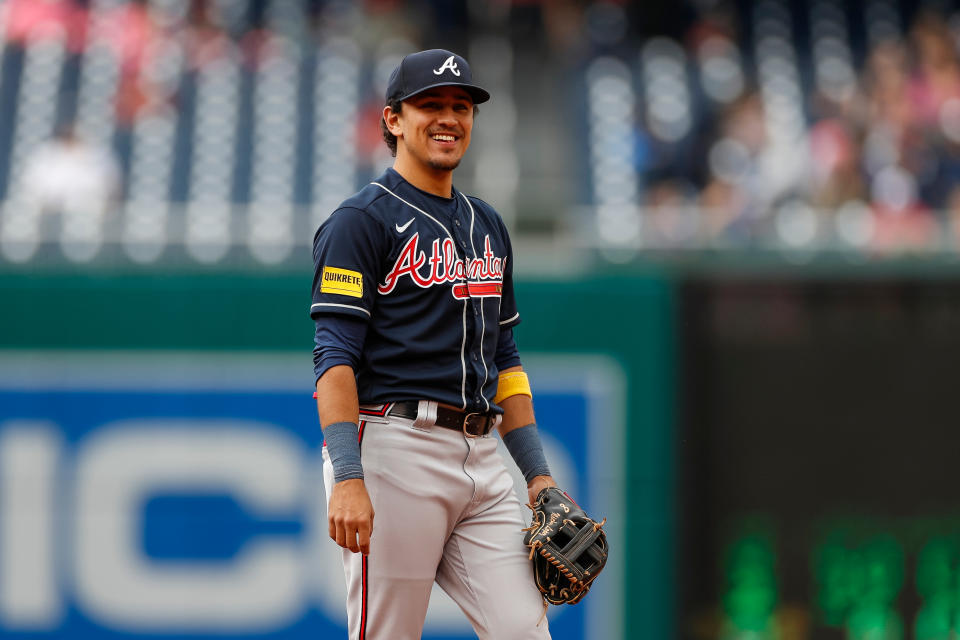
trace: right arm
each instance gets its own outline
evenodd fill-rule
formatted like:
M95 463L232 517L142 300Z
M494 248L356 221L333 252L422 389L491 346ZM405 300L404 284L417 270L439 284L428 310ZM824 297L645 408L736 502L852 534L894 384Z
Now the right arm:
M359 419L359 404L355 373L361 361L367 326L375 306L376 281L386 241L382 226L363 211L347 207L338 209L319 228L314 238L314 271L311 314L316 324L314 359L318 414L335 476L328 503L329 536L339 545L353 552L369 553L374 511L364 484L357 430Z
M373 527L374 511L362 478L351 478L335 483L331 492L328 509L328 519L329 535L338 545L356 553L368 554ZM337 365L327 370L317 381L317 405L321 426L325 428L333 424L347 422L357 424L359 419L359 406L356 382L353 369L345 365Z

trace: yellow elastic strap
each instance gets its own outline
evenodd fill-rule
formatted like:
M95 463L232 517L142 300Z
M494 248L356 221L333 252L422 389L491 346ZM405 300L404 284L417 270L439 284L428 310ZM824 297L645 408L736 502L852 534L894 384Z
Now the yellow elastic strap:
M525 372L520 371L501 374L498 379L498 390L494 400L494 404L499 404L502 400L515 395L524 395L532 397L528 376Z

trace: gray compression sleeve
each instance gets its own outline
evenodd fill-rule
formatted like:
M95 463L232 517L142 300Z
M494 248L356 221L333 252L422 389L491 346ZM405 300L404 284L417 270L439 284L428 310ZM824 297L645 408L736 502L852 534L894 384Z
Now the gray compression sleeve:
M360 452L360 446L358 438L358 425L350 422L337 422L329 425L322 430L328 452L334 471L335 482L350 479L364 478Z
M541 475L549 476L550 472L535 423L532 423L508 432L502 438L505 445L528 483L536 476Z

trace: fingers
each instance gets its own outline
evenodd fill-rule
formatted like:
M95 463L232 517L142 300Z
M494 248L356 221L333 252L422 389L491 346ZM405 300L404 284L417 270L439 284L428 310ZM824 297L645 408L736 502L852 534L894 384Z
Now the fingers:
M355 534L348 525L344 523L340 523L337 528L337 537L336 541L339 546L349 549L353 552L355 552L355 543L351 546L351 541L355 538Z
M369 523L360 527L358 530L359 546L358 544L359 551L365 555L368 555L370 551L370 539L372 531L372 517Z
M354 553L369 554L370 544L373 528L373 512L352 517L333 514L329 519L329 535L339 546L348 549Z
M360 547L357 541L357 535L362 526L361 522L351 521L345 526L346 536L346 544L344 546L354 553L360 552Z
M331 536L339 546L349 549L352 553L358 553L369 554L370 548L370 542L372 531L372 513L370 518L364 518L358 521L350 521L337 523L335 530L335 535Z
M531 505L535 503L540 493L544 488L558 486L551 476L541 475L533 477L528 484L528 497Z
M359 547L356 541L356 532L348 532L345 536L344 542L338 541L339 545L344 548L347 549L353 553L359 553Z
M328 531L331 538L340 546L353 552L368 554L370 550L370 540L373 528L374 511L362 480L347 480L335 485L329 504Z
M348 527L341 518L331 516L329 520L329 535L340 547L349 548L348 539L349 541Z

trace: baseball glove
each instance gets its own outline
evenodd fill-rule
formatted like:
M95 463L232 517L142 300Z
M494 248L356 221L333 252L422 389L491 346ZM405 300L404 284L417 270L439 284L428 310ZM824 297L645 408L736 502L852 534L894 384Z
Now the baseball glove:
M524 543L529 547L536 584L546 601L552 604L575 604L581 600L606 563L608 552L606 536L602 528L606 519L598 523L589 517L566 493L555 487L549 487L540 491L534 504L529 506L533 512L532 525L525 529Z

